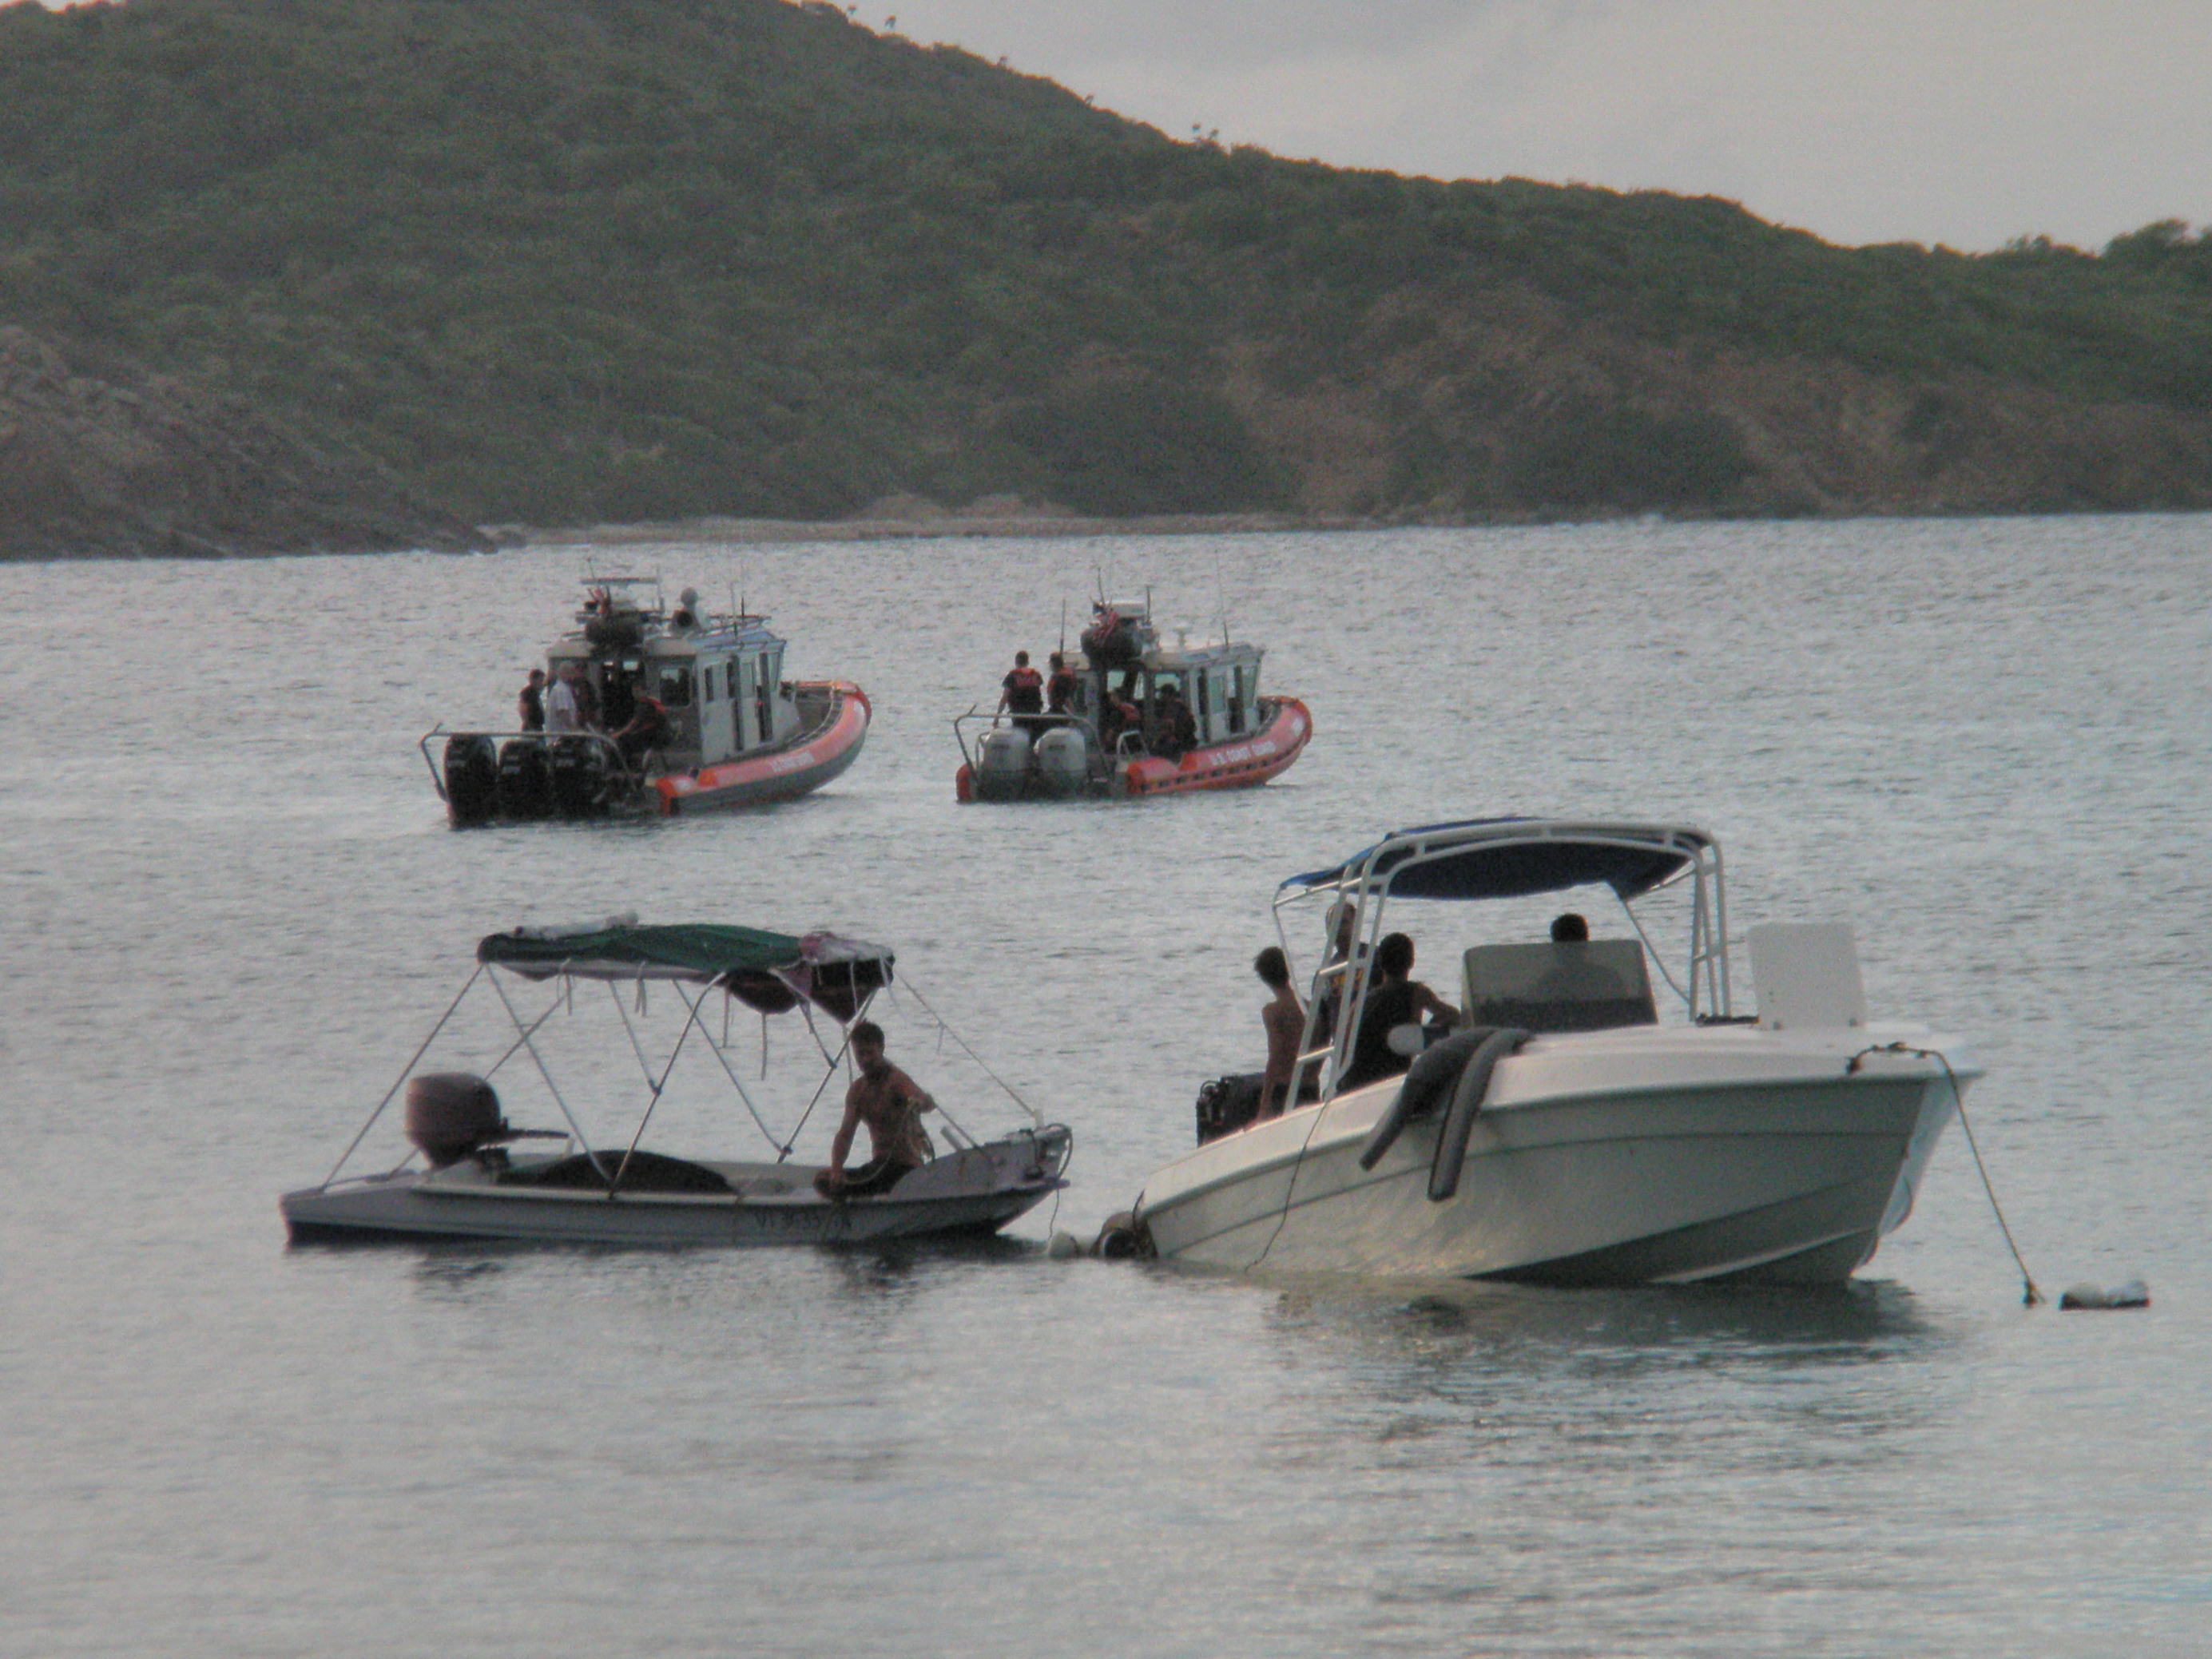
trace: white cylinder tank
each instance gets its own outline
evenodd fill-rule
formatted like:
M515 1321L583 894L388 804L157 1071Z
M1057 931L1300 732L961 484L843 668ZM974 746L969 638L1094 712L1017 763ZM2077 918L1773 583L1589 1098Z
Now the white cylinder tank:
M1088 763L1085 744L1081 732L1069 726L1059 726L1046 732L1036 741L1035 752L1037 769L1042 781L1051 788L1066 793L1081 790L1088 778Z

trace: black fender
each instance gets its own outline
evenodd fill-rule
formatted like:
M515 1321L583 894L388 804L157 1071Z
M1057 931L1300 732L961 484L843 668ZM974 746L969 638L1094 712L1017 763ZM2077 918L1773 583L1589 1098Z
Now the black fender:
M1474 1125L1484 1101L1497 1063L1528 1040L1529 1031L1511 1028L1486 1029L1460 1072L1451 1096L1431 1164L1427 1194L1432 1202L1443 1202L1456 1194Z
M1371 1170L1412 1121L1430 1113L1491 1030L1486 1026L1456 1032L1414 1057L1396 1097L1374 1127L1358 1159L1361 1169Z

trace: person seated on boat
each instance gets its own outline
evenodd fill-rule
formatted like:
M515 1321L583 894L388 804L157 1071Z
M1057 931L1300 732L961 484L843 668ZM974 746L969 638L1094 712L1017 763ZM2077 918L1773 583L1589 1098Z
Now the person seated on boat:
M1615 971L1587 958L1587 953L1570 949L1553 952L1557 959L1533 984L1530 994L1539 999L1588 1002L1629 997L1635 993ZM1573 946L1589 943L1588 921L1577 913L1565 913L1551 923L1550 938L1554 946Z
M1141 749L1142 721L1139 708L1123 692L1109 691L1104 696L1100 711L1100 742L1109 755L1116 753L1121 738L1127 733L1137 733Z
M518 697L519 729L526 733L543 732L546 725L545 694L547 676L543 669L532 668Z
M1198 734L1194 718L1176 681L1170 679L1158 682L1155 693L1154 727L1150 742L1154 753L1170 761L1179 760L1197 744Z
M632 715L629 721L612 734L626 766L634 771L640 770L647 755L662 745L668 735L670 722L665 706L656 698L641 691L635 696Z
M853 1026L848 1042L856 1074L847 1093L844 1115L833 1140L830 1166L815 1178L815 1189L823 1197L840 1200L885 1194L904 1176L928 1161L934 1153L919 1116L935 1108L932 1097L885 1058L884 1031L872 1021L863 1021ZM871 1161L849 1173L845 1166L857 1128L864 1124L869 1129Z
M1035 716L1045 711L1043 678L1031 666L1028 652L1017 651L1014 665L1002 682L1002 691L996 712ZM1027 732L1033 740L1044 728L1043 721L1018 718L1015 723Z
M1412 1056L1398 1054L1389 1045L1390 1032L1401 1026L1417 1023L1449 1028L1459 1024L1461 1015L1425 984L1409 978L1416 955L1413 940L1404 933L1391 933L1380 941L1373 957L1374 981L1368 989L1353 1045L1350 1066L1337 1085L1340 1092L1407 1072Z
M1079 678L1067 666L1063 653L1055 650L1049 656L1050 673L1046 683L1047 712L1055 715L1072 716Z
M1293 989L1288 960L1280 946L1268 946L1259 953L1254 963L1255 972L1274 994L1261 1011L1267 1042L1267 1057L1261 1079L1259 1118L1279 1116L1288 1102L1306 1015Z
M576 688L580 678L580 667L576 662L569 661L562 664L546 697L548 730L556 734L572 733L585 729Z

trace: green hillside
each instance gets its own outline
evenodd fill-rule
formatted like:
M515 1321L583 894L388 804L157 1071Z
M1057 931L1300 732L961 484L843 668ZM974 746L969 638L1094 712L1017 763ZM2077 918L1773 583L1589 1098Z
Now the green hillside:
M832 8L760 0L133 0L126 6L0 9L0 320L104 342L326 443L360 448L426 496L471 518L559 521L724 514L835 517L899 489L954 504L1005 491L1101 513L1297 508L1378 514L1654 506L1720 510L1909 504L1853 496L1948 470L1943 506L2199 503L2212 392L2212 240L2156 226L2094 256L2041 243L1981 258L1904 246L1842 250L1711 199L1353 173L1175 141L969 55L869 33ZM1854 451L1811 410L1838 373L1886 420L1883 454ZM2007 478L2052 478L2036 444L2077 457L2051 499L2004 500Z

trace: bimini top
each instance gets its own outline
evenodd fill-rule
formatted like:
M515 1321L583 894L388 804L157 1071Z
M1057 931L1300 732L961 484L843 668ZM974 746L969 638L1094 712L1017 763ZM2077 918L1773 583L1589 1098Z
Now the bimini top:
M1503 817L1418 827L1395 832L1329 868L1292 877L1281 884L1283 889L1352 888L1419 898L1469 900L1518 897L1603 882L1625 902L1672 881L1719 849L1712 836L1693 828L1642 823Z
M781 1012L803 999L847 1019L869 994L891 980L894 956L890 950L824 932L794 936L732 925L705 924L641 925L629 918L616 918L602 925L568 928L523 928L483 937L477 948L477 961L541 980L560 975L614 981L656 979L717 984L763 1012Z

